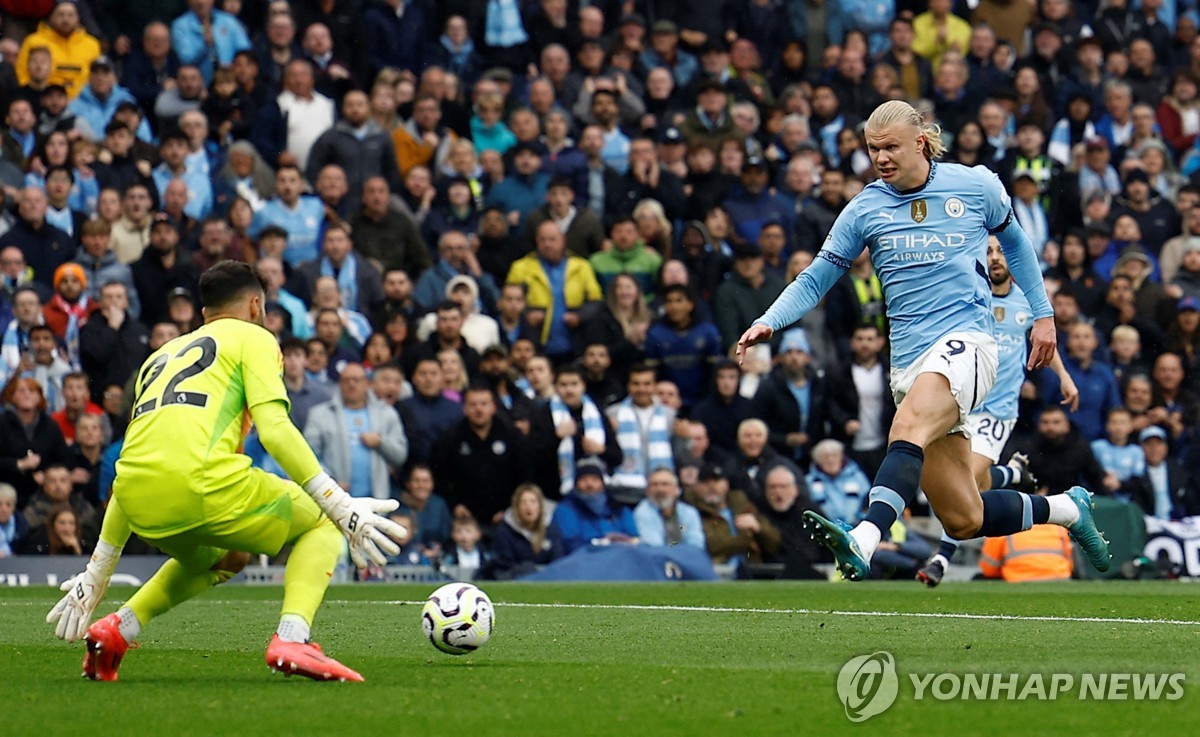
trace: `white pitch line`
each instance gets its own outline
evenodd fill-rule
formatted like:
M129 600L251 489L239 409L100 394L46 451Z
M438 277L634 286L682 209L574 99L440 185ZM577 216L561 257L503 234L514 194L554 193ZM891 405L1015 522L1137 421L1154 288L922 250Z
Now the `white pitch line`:
M768 608L685 605L592 604L572 603L543 603L495 601L497 607L544 609L618 610L631 611L663 611L748 614L789 614L887 618L908 617L914 618L1063 623L1079 623L1157 625L1200 627L1200 621L1168 619L1100 617L1071 617L941 612L913 612L809 609L805 608ZM323 604L352 605L362 604L423 606L425 600L325 600ZM216 605L267 604L278 607L278 600L224 600L200 599L193 603ZM0 606L27 605L46 605L40 601L22 601L6 602L0 601Z
M1135 618L1075 617L927 612L901 612L846 610L825 610L801 608L765 608L670 605L544 603L512 602L496 601L497 607L562 609L586 609L723 613L826 615L869 617L908 617L938 619L996 620L1015 621L1096 623L1191 626L1200 627L1200 621L1184 620ZM408 600L375 601L375 603L394 605L424 605L424 601ZM350 600L326 602L347 604L362 603Z

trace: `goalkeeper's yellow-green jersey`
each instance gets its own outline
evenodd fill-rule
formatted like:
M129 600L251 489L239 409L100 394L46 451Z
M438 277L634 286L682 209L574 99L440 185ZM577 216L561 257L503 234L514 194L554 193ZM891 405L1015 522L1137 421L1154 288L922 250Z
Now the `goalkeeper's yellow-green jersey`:
M144 362L134 381L135 397L121 455L116 465L114 491L138 533L162 536L192 529L216 517L242 512L239 502L252 460L240 451L251 417L258 423L261 439L292 478L303 483L321 472L317 459L287 416L289 401L282 377L282 355L274 336L262 326L232 318L220 318L163 345Z

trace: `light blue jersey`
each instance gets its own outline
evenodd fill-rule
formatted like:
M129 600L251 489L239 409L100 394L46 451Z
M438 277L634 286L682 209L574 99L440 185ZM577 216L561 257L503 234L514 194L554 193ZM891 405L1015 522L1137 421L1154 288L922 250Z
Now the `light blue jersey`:
M758 321L778 331L794 323L817 304L866 246L883 287L889 323L893 367L903 370L945 334L961 330L993 335L992 299L985 264L988 234L998 236L1016 282L1025 285L1034 318L1054 315L1046 296L1036 255L1012 214L1010 199L996 175L983 167L968 168L958 164L933 162L925 185L903 192L879 180L871 183L843 209L812 265L797 277Z
M1115 445L1106 439L1102 438L1091 441L1091 449L1096 459L1105 470L1114 474L1122 484L1134 477L1144 475L1146 467L1145 455L1141 446L1132 442L1122 446Z
M1023 292L1014 282L1008 294L1003 296L992 295L992 311L995 322L994 336L998 345L998 366L996 379L984 403L972 413L987 413L1001 420L1017 419L1019 392L1024 381L1028 350L1027 335L1032 326L1032 311Z
M319 255L325 219L324 206L319 198L311 196L301 196L296 204L295 208L290 208L278 197L271 199L254 216L248 231L251 238L257 240L262 230L271 225L281 226L288 234L287 244L283 253L283 260L289 265L294 267L306 261L314 259Z

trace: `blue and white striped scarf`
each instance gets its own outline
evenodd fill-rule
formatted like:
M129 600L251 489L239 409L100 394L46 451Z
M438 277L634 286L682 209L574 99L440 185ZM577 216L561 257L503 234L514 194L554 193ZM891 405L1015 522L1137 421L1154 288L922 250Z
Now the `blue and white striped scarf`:
M674 469L668 413L658 400L654 402L648 426L643 429L639 422L637 411L629 397L610 410L615 416L617 424L617 441L623 453L623 460L611 480L612 486L645 490L650 472L659 468Z
M357 256L351 252L346 257L336 275L330 259L327 255L321 257L319 264L320 276L332 276L336 278L342 306L348 310L355 311L359 310L358 299L357 268Z
M528 36L524 28L517 0L488 0L486 16L485 33L485 42L487 46L503 48L511 48L522 44L528 41Z
M564 497L575 488L575 470L576 462L574 446L575 436L568 436L560 440L557 452L560 480L560 492ZM599 410L592 400L586 394L583 398L582 417L584 437L598 443L603 444L606 438L603 418ZM568 419L572 419L571 412L556 393L550 400L550 409L555 428Z

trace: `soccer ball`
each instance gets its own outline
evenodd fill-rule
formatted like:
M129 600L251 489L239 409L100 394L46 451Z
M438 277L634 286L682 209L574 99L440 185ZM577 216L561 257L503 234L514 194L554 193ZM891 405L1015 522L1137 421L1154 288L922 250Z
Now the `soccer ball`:
M447 654L460 655L476 650L484 645L490 637L494 627L495 617L493 604L487 594L472 584L459 582L447 584L439 588L429 596L422 610L422 626L424 632L434 647Z

